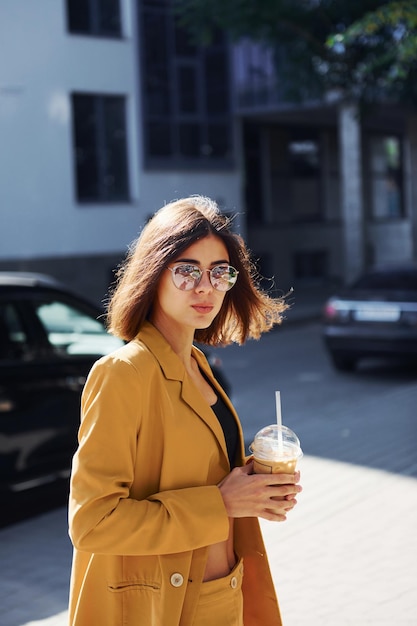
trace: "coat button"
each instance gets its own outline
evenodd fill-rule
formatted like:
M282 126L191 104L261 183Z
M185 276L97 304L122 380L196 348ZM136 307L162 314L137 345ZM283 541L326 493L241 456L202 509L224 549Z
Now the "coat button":
M230 585L232 589L236 589L238 583L237 582L237 578L234 576L233 576L230 581Z
M184 580L183 576L179 573L175 573L171 575L170 581L173 587L179 587L183 584Z

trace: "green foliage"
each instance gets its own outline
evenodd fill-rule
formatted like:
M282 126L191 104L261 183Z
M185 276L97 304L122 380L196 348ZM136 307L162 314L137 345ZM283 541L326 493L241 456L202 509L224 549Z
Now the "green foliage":
M217 28L225 30L234 42L245 38L264 43L274 49L278 75L293 98L305 98L306 92L314 96L333 88L339 88L345 93L367 101L377 100L383 96L417 103L417 0L388 1L378 0L173 0L181 22L198 42L209 43Z
M335 53L345 57L358 48L363 49L361 62L356 64L354 77L356 85L374 84L386 93L392 95L396 94L406 100L415 101L415 76L417 68L417 0L412 0L387 3L373 11L367 13L344 31L334 34L328 38L327 44Z

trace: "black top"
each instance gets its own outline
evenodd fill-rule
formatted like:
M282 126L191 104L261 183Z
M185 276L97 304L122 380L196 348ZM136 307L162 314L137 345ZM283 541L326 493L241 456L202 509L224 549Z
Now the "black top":
M215 404L211 406L211 407L217 418L223 430L227 448L230 466L231 468L235 468L239 437L238 428L234 416L220 396L218 396Z
M238 449L239 435L238 427L235 420L234 416L216 390L209 379L201 369L200 370L201 374L210 385L215 392L217 397L215 404L211 405L211 408L215 414L222 428L224 434L228 455L230 467L233 469L236 465L236 457Z

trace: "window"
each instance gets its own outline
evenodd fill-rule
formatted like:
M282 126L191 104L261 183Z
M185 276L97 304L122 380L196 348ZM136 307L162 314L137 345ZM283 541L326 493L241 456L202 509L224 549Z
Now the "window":
M123 345L121 340L108 334L102 323L88 315L79 309L65 302L51 299L35 303L35 311L47 335L50 344L57 355L68 356L95 354L104 354Z
M323 218L323 210L321 194L322 163L320 135L314 129L272 127L268 128L271 196L271 206L273 210L269 217L269 221L316 221Z
M316 219L320 213L320 159L319 144L317 138L311 138L307 136L298 138L292 138L288 144L288 155L290 168L291 186L291 196L292 214L294 219L299 220Z
M225 37L218 33L210 46L203 47L194 44L187 33L179 26L173 11L171 0L141 0L139 15L139 55L142 69L143 124L145 143L145 161L148 166L174 165L187 167L216 165L222 167L232 161L232 129L230 105L230 84L228 66L228 48Z
M402 164L401 143L399 138L394 136L374 136L369 138L369 153L371 206L372 212L372 216L377 219L402 217L403 212L403 201Z
M128 166L127 153L125 100L124 96L108 96L74 93L72 97L73 129L73 136L77 199L81 202L116 202L129 200Z
M26 332L22 325L21 321L15 307L10 303L0 303L0 361L19 360L26 360L30 358L29 344Z
M312 281L325 278L328 274L328 255L326 251L322 250L311 251L305 251L294 253L294 276L298 279L303 279L307 281Z
M289 156L291 165L291 169L294 175L299 178L308 178L317 177L317 172L319 168L319 153L317 141L315 141L311 140L293 140L289 142L288 147Z
M68 29L70 33L79 34L118 38L122 36L121 27L120 0L66 0L67 12L67 17Z

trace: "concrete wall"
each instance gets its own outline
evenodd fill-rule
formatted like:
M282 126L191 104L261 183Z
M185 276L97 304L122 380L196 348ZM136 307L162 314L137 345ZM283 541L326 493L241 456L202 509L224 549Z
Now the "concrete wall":
M65 3L54 0L3 0L0 4L0 170L1 206L0 257L8 259L104 252L118 250L125 245L139 222L137 168L137 125L132 114L135 104L134 42L130 36L120 41L69 35L66 28ZM82 91L126 95L131 110L128 120L129 150L132 186L132 200L131 204L103 206L78 205L75 198L71 128L70 96L72 91Z
M343 243L343 234L340 225L334 224L323 225L319 224L295 224L290 226L286 225L250 228L250 247L257 256L266 260L263 267L267 278L274 276L277 287L285 291L292 287L309 286L305 283L314 281L297 280L294 271L294 258L297 253L306 252L324 251L328 258L328 275L322 278L322 282L328 283L339 282L343 273L343 259L340 253Z
M406 220L403 221L374 223L369 225L367 234L368 246L370 243L371 249L371 261L376 264L394 263L404 261L410 261L413 257L413 251L411 231L411 226L410 222Z

